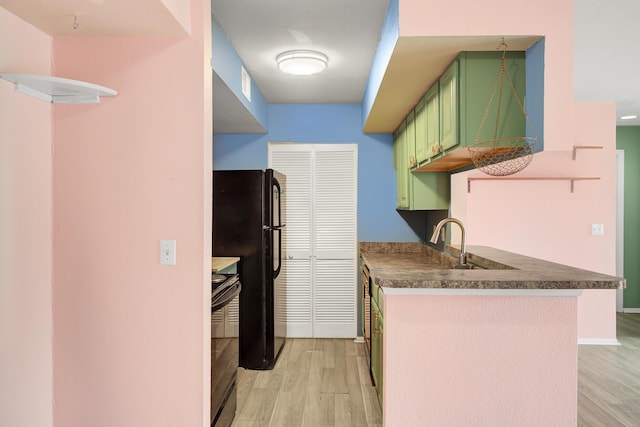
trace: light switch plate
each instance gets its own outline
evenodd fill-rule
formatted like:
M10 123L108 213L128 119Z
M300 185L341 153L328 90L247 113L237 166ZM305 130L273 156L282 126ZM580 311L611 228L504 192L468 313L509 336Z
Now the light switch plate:
M160 240L160 265L176 265L176 240Z
M591 229L591 231L592 235L596 236L600 236L604 234L604 225L602 224L592 224Z

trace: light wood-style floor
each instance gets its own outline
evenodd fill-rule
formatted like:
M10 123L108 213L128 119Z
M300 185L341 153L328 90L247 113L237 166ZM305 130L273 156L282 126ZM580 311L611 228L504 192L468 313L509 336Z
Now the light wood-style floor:
M622 426L640 426L640 314L625 314L617 313L617 336L620 346L593 346L583 345L579 346L578 370L578 426L605 426L609 427Z
M239 369L238 384L238 407L233 427L363 426L381 426L381 415L376 396L369 374L362 344L356 344L352 340L302 339L289 339L275 368L270 371L258 371ZM578 426L589 427L640 426L640 314L617 314L617 333L621 346L579 346L578 379Z
M381 426L381 416L376 394L372 385L364 352L363 344L356 344L353 340L339 339L288 339L274 369L267 371L260 371L239 369L238 378L238 406L233 426L240 427L252 426L256 427L343 426Z

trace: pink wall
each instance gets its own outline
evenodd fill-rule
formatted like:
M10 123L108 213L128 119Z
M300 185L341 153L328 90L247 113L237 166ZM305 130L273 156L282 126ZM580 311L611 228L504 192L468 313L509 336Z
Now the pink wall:
M607 104L573 104L573 1L542 0L525 4L506 0L489 0L481 3L465 0L435 3L416 0L400 0L400 36L444 36L511 35L545 35L544 139L545 153L537 155L533 163L521 174L535 176L600 176L602 181L576 183L576 192L569 193L569 183L547 182L489 182L473 183L471 194L466 193L466 176L484 175L477 171L452 176L452 197L451 214L465 221L468 234L467 243L487 245L557 262L609 274L615 274L615 107ZM615 340L615 291L587 291L579 300L579 338ZM579 152L577 161L571 161L572 145L605 145L604 151ZM596 237L590 234L592 222L605 224L605 235ZM455 10L455 19L430 19L424 18L446 16Z
M51 426L53 394L52 371L52 292L51 288L52 270L52 171L51 148L51 105L14 91L13 84L0 79L0 343L0 426ZM18 72L48 75L51 58L51 38L0 7L0 39L4 40L0 49L0 72Z
M577 423L577 380L576 297L432 296L384 296L384 403L383 414L385 426L571 426Z
M185 0L161 0L161 1L174 18L178 21L185 31L187 33L191 34L191 10L188 2L183 1ZM198 23L196 21L196 26Z
M55 38L53 75L84 80L116 89L120 94L94 105L57 106L54 110L54 336L54 418L56 426L117 425L208 425L210 326L208 304L211 202L211 124L210 7L208 1L192 0L191 35L178 38ZM177 239L177 266L159 266L159 240Z
M615 275L615 243L616 239L615 204L615 110L614 104L575 103L575 145L597 145L605 148L596 150L579 150L574 162L571 150L544 152L535 156L531 164L516 176L574 176L601 177L598 181L575 182L574 192L570 193L570 183L561 181L471 182L471 192L467 194L467 176L484 176L476 171L452 175L452 215L462 220L467 226L467 243L491 246L539 258L607 274ZM583 339L596 339L613 342L616 336L615 321L615 290L585 290L578 303L578 338ZM604 236L591 236L591 225L595 223L604 225ZM457 241L454 229L453 242Z
M472 0L453 0L445 2L425 2L421 0L400 0L400 36L476 36L495 35L497 43L502 35L545 35L545 89L544 94L545 146L546 150L561 150L570 148L573 144L573 125L569 119L573 106L573 30L574 0L541 0L524 3L510 0L486 0L479 2ZM450 15L452 19L441 19Z

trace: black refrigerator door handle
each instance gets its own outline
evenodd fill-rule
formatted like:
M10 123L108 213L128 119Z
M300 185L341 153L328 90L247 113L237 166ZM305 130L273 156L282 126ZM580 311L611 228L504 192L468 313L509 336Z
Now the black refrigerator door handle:
M281 223L282 219L282 197L281 199L282 190L280 184L277 179L274 178L273 182L278 192L278 207L277 205L278 213L278 218L279 224L273 224L273 230L278 232L278 246L279 244L278 253L278 263L277 267L274 272L274 279L278 277L280 273L282 265L282 228L286 225Z
M275 226L271 226L263 225L263 231L280 230L286 226L285 224L281 224L283 225Z
M274 279L277 278L281 270L282 264L282 229L286 226L284 224L277 226L269 226L263 225L263 231L267 231L271 233L271 241L273 246L274 237L274 233L278 231L278 252L279 256L278 261L278 265L276 269L274 269Z
M282 233L281 228L283 227L278 227L278 229L273 231L278 231L278 240L279 248L278 252L279 256L278 261L278 265L274 272L274 279L278 277L280 273L282 265Z

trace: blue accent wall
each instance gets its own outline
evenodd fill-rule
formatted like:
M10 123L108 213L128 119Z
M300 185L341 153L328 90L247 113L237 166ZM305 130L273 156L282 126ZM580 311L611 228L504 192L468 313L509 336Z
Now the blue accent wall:
M545 41L544 37L529 48L526 52L526 98L524 101L526 113L535 129L538 137L538 143L533 152L541 152L544 148L544 63ZM528 126L527 131L527 136L531 136L531 131Z
M257 86L251 78L251 102L246 98L242 92L242 87L241 68L244 64L226 36L224 32L217 22L212 17L212 56L211 65L215 73L221 78L234 94L238 98L253 117L266 129L268 126L268 104Z
M213 170L250 169L265 169L268 165L268 143L273 142L358 144L358 241L419 241L419 238L395 209L397 205L396 175L393 165L392 134L364 134L361 129L362 107L356 104L272 104L268 106L269 125L267 134L215 134L213 141Z

